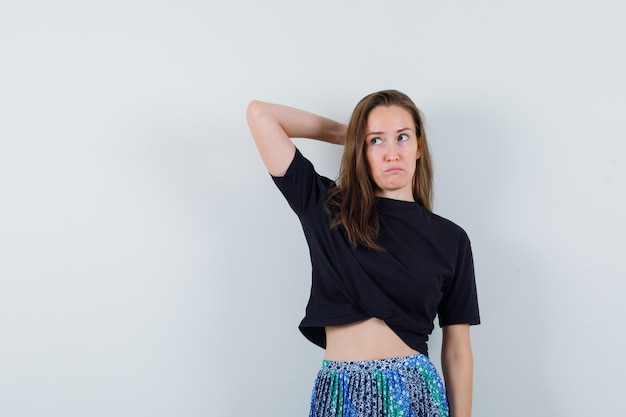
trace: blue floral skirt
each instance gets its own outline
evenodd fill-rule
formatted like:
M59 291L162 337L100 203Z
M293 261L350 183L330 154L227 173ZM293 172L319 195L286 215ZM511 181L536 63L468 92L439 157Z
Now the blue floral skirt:
M435 367L425 355L419 354L414 356L377 360L346 362L324 360L315 381L311 403L310 417L372 417L376 416L393 417L449 417L449 412L444 385Z

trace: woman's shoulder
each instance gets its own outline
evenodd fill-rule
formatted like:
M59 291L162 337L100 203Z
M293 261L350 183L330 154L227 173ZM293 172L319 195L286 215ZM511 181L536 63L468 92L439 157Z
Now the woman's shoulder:
M305 213L312 213L312 210L323 208L326 201L329 189L335 185L334 181L317 173L312 163L296 148L295 154L291 162L284 175L280 176L272 176L274 182L285 197L294 211L301 217Z
M469 237L463 227L451 220L438 214L427 210L427 216L435 228L441 233L449 236L454 237L464 242L469 242Z

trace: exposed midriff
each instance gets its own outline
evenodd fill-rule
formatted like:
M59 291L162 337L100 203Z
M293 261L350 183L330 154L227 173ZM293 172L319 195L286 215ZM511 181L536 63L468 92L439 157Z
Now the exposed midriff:
M377 318L370 318L365 320L343 325L326 327L326 343L325 359L335 361L352 361L382 359L415 355L419 352L409 347L384 321Z

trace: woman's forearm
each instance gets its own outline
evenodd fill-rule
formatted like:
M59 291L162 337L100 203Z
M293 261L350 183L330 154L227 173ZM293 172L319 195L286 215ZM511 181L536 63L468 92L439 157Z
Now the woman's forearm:
M305 138L314 139L330 143L342 145L345 140L346 126L343 124L322 116L317 115L306 111L278 104L256 101L252 101L249 106L248 111L249 122L251 118L271 123L277 123L289 138Z
M346 128L343 124L321 116L291 107L258 101L252 101L249 105L246 113L249 126L263 161L270 173L275 176L283 176L292 161L295 151L295 147L290 138L308 138L341 145L345 142Z
M473 373L473 359L471 345L469 337L469 326L463 325L445 326L442 347L442 367L446 388L447 395L451 413L451 417L470 417L472 409Z

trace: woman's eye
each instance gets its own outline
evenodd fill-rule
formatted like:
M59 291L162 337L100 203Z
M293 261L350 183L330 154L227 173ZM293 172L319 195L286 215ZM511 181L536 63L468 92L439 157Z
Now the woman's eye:
M409 139L408 135L404 134L400 134L402 135L399 135L398 140L401 141L405 141Z
M374 145L382 143L382 140L380 138L376 137L377 138L372 138L370 141L371 144Z

